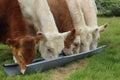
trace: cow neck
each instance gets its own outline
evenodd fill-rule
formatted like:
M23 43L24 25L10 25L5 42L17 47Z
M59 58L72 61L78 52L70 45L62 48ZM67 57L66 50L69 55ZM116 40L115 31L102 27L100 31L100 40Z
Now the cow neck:
M67 5L66 0L48 0L48 5L49 3L50 8L55 20L57 27L59 31L60 32L64 32L72 30L74 28L73 25L72 16L71 18L70 12Z
M35 27L40 27L35 29L42 30L40 31L44 33L48 32L52 33L53 32L58 32L56 25L54 21L53 15L52 15L48 5L47 2L47 0L32 0L32 2L28 0L19 0L20 5L23 12L24 12L24 14L26 11L27 15L34 16L29 14L31 13L29 12L34 11L35 12L34 17L37 22L33 25L35 25ZM37 7L37 8L34 9L34 8L35 7ZM29 5L30 8L28 8ZM33 11L32 9L31 11L32 7L33 9ZM27 3L27 7L26 5ZM34 7L33 7L33 4L34 6ZM24 15L27 16L25 14ZM41 12L38 12L39 11ZM37 14L38 13L40 14Z
M15 31L11 33L11 38L15 39L15 38L27 36L29 35L26 29L26 33L25 31L21 31L20 29L17 31Z
M0 25L4 26L1 28L5 31L2 32L2 36L4 37L1 38L3 43L6 43L4 42L8 39L14 39L20 37L22 37L28 35L29 31L28 32L28 27L26 23L24 18L20 9L20 7L17 0L16 0L12 2L10 0L6 0L4 1L8 4L5 4L6 6L3 18L4 18L2 22L3 24ZM1 23L1 20L0 22Z
M97 20L97 8L94 0L83 0L80 2L79 3L81 6L82 10L84 14L85 21L87 26L92 27L96 27L98 25ZM79 0L79 1L80 1L81 0Z
M86 26L83 14L79 5L77 1L78 0L66 0L68 6L70 11L71 16L72 16L74 27L77 29L79 29L85 26Z
M52 32L58 33L58 29L57 29L55 21L53 16L50 10L49 6L47 2L47 0L42 0L38 3L41 3L38 5L42 5L39 7L39 9L41 12L39 14L40 25L42 25L40 27L42 31L43 32L45 33L48 32L54 33ZM44 18L43 19L43 17L44 17Z

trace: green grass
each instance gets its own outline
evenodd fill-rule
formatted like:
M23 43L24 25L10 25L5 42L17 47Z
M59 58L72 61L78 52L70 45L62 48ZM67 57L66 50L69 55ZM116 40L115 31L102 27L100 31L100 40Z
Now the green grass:
M73 73L67 78L64 80L120 80L120 75L119 77L120 71L120 18L112 17L114 18L99 18L99 24L104 24L102 23L107 22L109 23L109 27L107 28L105 32L101 33L101 38L99 44L100 45L105 45L103 44L107 45L107 47L104 52L101 53L103 54L96 55L92 57L89 60L89 64L88 62L87 66L82 69L80 69Z
M109 23L109 27L107 28L105 32L101 33L101 38L99 42L99 46L104 44L107 45L106 49L100 54L93 56L88 59L87 60L86 66L82 68L77 69L76 71L72 73L68 76L66 76L65 80L119 80L120 78L119 73L120 75L120 17L113 17L109 18L99 18L99 25L103 24L103 23L107 22ZM9 77L6 75L2 67L2 64L6 63L10 63L13 62L12 57L11 51L10 50L8 46L0 44L0 80L52 80L52 76L50 76L55 74L54 70L52 70L42 73L33 74L24 76L22 75L20 75ZM58 78L57 80L59 80Z

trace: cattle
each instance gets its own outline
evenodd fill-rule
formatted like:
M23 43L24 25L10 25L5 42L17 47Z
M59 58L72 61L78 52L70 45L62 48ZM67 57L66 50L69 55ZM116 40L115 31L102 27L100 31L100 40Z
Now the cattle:
M37 44L39 40L40 40L42 36L40 35L38 35L35 37L30 36L29 33L28 26L27 26L24 18L20 9L20 7L18 1L19 0L12 0L14 1L8 0L0 0L0 42L1 42L7 45L11 46L11 48L13 55L17 61L17 63L20 65L21 71L23 74L24 72L27 64L33 63L32 62L36 53L36 42Z
M78 2L81 8L84 15L85 21L87 26L90 27L93 32L92 33L92 42L90 47L91 51L92 49L96 49L98 44L98 42L100 38L100 32L103 32L106 28L108 25L109 24L105 24L99 27L98 28L97 17L97 8L95 2L95 0L78 0Z
M72 17L74 23L74 27L80 32L81 32L80 39L81 44L80 45L80 52L83 52L91 50L89 49L91 48L89 48L92 41L92 34L91 36L92 30L91 32L90 28L88 28L85 22L84 15L80 7L79 8L78 0L66 0L68 6Z
M64 47L63 51L65 55L69 55L77 53L79 53L80 47L80 32L79 32L73 28L75 27L74 26L72 18L66 2L66 0L47 0L51 11L54 17L57 27L60 33L61 31L61 33L73 30L71 34L66 38L65 43L65 49Z
M66 32L62 33L59 33L58 28L57 30L56 24L54 20L54 18L50 10L49 6L47 2L47 0L31 0L33 1L27 0L18 0L21 7L21 9L23 13L26 18L27 22L28 20L32 21L29 23L32 23L34 26L36 30L37 34L39 34L43 36L39 44L39 50L41 53L41 57L43 57L45 59L52 59L58 57L59 53L60 54L64 47L64 42L68 35L72 33L71 31Z

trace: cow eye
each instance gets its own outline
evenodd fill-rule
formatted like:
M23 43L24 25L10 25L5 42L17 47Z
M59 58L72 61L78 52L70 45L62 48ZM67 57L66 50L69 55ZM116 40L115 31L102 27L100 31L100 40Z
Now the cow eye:
M49 48L48 49L47 48L48 52L53 52L53 50Z
M81 45L85 45L82 43L81 41Z
M79 43L74 43L74 46L77 47L79 46Z
M21 55L18 56L22 59L23 59L25 58Z

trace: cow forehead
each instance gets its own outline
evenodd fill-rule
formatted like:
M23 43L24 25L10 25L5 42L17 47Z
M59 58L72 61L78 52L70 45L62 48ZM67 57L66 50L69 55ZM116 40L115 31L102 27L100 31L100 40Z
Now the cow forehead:
M29 36L25 37L24 37L20 39L22 42L33 42L34 40L34 38Z
M57 38L52 40L47 40L46 44L44 44L48 47L54 48L63 47L64 45L64 40L58 39Z
M47 47L45 48L49 47L47 48L59 48L57 47L62 48L64 47L64 40L60 34L56 33L53 33L49 34L51 33L47 34L47 33L43 35L45 35L47 40L43 40L43 43L40 45L45 46ZM42 42L42 41L41 40L41 42Z
M21 38L19 42L20 45L26 47L30 46L34 46L35 44L35 40L31 37L23 37L25 38Z
M58 33L46 33L45 36L46 37L48 41L55 40L63 40L62 36Z
M76 43L80 43L80 36L79 35L75 37L74 42Z

